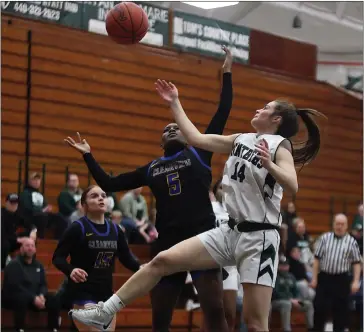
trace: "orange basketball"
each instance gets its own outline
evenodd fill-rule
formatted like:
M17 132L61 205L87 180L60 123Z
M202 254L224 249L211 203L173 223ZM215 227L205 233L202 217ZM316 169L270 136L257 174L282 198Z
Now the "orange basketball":
M143 9L135 3L131 2L121 2L112 8L108 13L106 17L106 29L108 34L111 39L117 43L122 44L133 44L137 43L143 39L147 32L149 27L148 19L147 15Z

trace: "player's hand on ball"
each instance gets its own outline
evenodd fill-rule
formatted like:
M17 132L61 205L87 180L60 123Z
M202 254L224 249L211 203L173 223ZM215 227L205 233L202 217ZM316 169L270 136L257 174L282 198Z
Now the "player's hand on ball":
M222 48L226 55L224 63L222 68L224 72L231 72L231 69L233 61L233 57L231 52L226 46L222 46Z
M86 140L81 138L80 134L77 131L78 141L77 143L72 137L67 137L67 138L63 140L69 145L78 151L83 154L88 153L92 150Z
M74 268L76 269L73 269L70 275L70 278L76 283L78 283L85 282L88 275L84 270L78 268Z
M258 157L259 157L264 168L268 169L270 166L272 162L271 155L269 149L269 147L267 141L263 139L259 144L255 144L256 151L258 151Z
M178 99L178 90L173 83L169 82L168 83L164 80L162 80L158 79L155 85L157 91L162 98L163 99L168 102L172 102Z

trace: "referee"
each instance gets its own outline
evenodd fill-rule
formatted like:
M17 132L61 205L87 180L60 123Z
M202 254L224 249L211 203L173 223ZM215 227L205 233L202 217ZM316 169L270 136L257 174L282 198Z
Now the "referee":
M343 214L338 214L334 216L333 225L333 232L324 233L319 239L315 253L313 272L313 277L311 287L316 288L316 296L314 302L314 331L324 331L324 326L330 314L332 318L335 332L344 332L349 326L349 299L351 294L356 292L360 289L361 259L359 248L357 242L352 236L347 233L348 224L347 217ZM351 271L353 274L353 279L351 276Z

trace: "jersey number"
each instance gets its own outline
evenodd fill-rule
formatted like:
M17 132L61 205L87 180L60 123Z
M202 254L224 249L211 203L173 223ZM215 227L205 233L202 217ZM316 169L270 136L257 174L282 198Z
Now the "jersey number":
M240 161L235 164L235 169L234 173L231 177L231 179L236 180L236 182L239 178L239 182L243 182L243 181L245 178L245 169L246 165L243 163L241 167L239 168Z
M169 174L165 177L167 178L167 182L169 189L169 195L172 196L179 195L181 192L181 184L179 178L179 173L177 172Z
M94 268L106 268L110 267L112 263L112 259L114 255L114 253L112 252L99 252L95 262Z
M265 179L264 188L263 186L264 194L264 199L267 198L272 198L276 181L270 173L268 173ZM241 167L239 168L240 161L235 164L235 169L234 174L230 178L236 181L243 182L245 178L245 169L246 165L243 163Z

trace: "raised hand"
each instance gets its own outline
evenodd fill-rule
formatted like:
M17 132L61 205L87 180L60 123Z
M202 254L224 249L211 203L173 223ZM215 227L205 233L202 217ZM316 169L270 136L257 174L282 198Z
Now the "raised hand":
M160 80L159 78L155 84L155 86L157 91L162 98L163 99L169 103L174 101L179 98L178 97L178 90L175 86L175 85L170 82L167 83L165 80Z
M231 52L226 46L222 46L222 48L225 53L226 54L224 63L222 67L224 72L231 72L231 69L233 61L233 57Z
M259 157L264 168L268 169L270 165L272 162L271 155L269 149L269 147L267 141L263 139L259 144L255 144L256 151L258 151L258 157Z
M91 149L89 145L85 139L82 139L79 133L77 131L78 141L77 143L72 137L67 137L67 138L63 140L69 145L78 151L83 154L88 153L92 150Z

